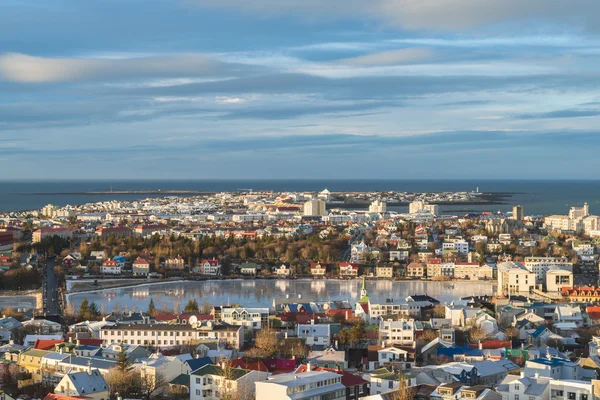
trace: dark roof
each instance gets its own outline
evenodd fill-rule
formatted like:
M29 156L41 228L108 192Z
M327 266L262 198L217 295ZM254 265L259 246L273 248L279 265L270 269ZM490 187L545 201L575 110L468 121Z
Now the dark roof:
M188 360L185 363L190 367L191 371L195 371L206 365L211 364L213 364L212 360L208 357L204 357L200 358L196 358Z
M113 326L106 326L102 327L102 330L131 330L136 331L138 330L143 331L155 330L166 331L192 331L196 329L187 324L183 325L173 324L117 324ZM215 324L212 326L212 330L216 331L218 330L233 331L237 332L240 328L240 326L231 325L223 324ZM197 329L201 331L203 329Z
M209 375L220 376L225 376L224 370L220 366L209 364L193 372L192 371L192 375L201 376ZM236 368L231 368L227 373L233 380L237 380L242 377L249 373L250 371L242 369Z
M190 382L190 376L186 374L181 374L169 382L169 384L174 385L188 386L189 388Z

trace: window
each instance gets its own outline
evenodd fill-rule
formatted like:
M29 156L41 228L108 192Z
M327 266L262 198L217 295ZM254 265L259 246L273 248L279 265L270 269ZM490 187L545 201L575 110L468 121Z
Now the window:
M201 396L201 391L198 389L196 389L196 394L197 396Z
M393 389L393 381L389 381L388 384L389 389Z
M574 392L568 392L568 394L567 398L570 400L576 400L576 393Z

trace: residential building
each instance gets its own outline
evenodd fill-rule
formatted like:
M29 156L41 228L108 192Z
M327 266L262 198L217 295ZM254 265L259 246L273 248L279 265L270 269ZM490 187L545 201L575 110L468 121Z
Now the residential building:
M409 204L409 212L410 214L414 214L425 211L433 215L439 215L439 208L437 205L429 204L423 201L414 201Z
M72 373L65 374L56 387L54 393L57 395L68 397L80 397L95 400L108 400L110 397L110 389L102 374L97 370L90 370L89 371Z
M281 264L279 267L275 267L275 275L279 277L283 277L286 278L291 276L291 274L292 270L290 266L285 264Z
M170 229L167 225L161 224L152 224L150 225L140 225L135 227L134 231L136 235L144 237L147 236L152 235L156 233L166 232Z
M133 275L138 276L148 276L150 272L150 263L146 260L143 258L139 257L133 262L132 267L132 269Z
M170 269L177 270L182 271L180 270L184 270L185 266L185 260L181 257L177 257L173 258L170 258L165 261L165 266Z
M326 266L322 265L319 263L311 263L310 268L310 273L313 277L320 278L324 278L326 274Z
M231 307L223 307L221 313L221 318L223 322L232 325L239 325L251 330L259 330L264 326L268 327L269 309L267 308L253 308Z
M58 227L56 228L41 228L34 231L32 235L32 239L33 243L38 243L46 238L53 237L59 237L65 239L70 239L74 233L70 229L62 227Z
M19 387L26 386L33 384L38 384L42 382L43 378L42 371L43 367L42 361L43 357L50 353L49 351L30 349L20 353L18 361L18 370L23 374L22 379L19 379Z
M371 385L370 395L378 394L399 389L401 380L404 380L405 386L410 387L416 385L416 379L412 378L394 370L386 368L379 368L369 373L369 378Z
M299 400L317 399L340 400L346 399L346 389L342 382L342 376L334 372L324 371L309 371L301 373L281 374L270 377L267 381L261 381L256 383L256 399Z
M543 283L544 280L545 268L558 268L573 272L573 263L569 259L562 257L525 257L524 265L528 271L535 273L536 277L536 283Z
M497 292L499 295L520 294L529 294L535 287L535 274L527 270L523 264L515 262L510 261L497 264L498 283Z
M411 262L406 268L406 277L417 278L422 278L425 276L426 272L426 268L423 264L414 262Z
M394 269L392 265L377 265L375 268L375 275L379 278L393 278L394 276Z
M512 211L512 219L519 221L523 221L524 219L524 210L523 206L519 205L514 205Z
M111 259L107 259L102 263L101 270L101 274L120 275L121 273L121 265L115 261Z
M298 338L305 339L306 346L324 346L326 347L331 345L331 328L329 324L315 324L313 319L310 324L298 324L297 329L297 334Z
M267 379L268 373L219 365L207 364L190 374L190 400L219 400L222 398L238 399L243 400L255 398L255 384L260 381Z
M200 267L197 271L203 275L212 276L217 276L221 275L221 265L219 259L203 259L199 267Z
M326 205L325 201L318 199L313 199L315 200L310 200L304 203L303 210L303 216L326 216Z
M341 262L339 265L340 277L351 278L356 278L358 275L359 267L357 263Z
M412 319L402 319L396 320L388 319L386 320L382 319L379 323L379 342L387 344L395 344L405 346L414 346L416 342L416 330L415 321Z
M101 329L101 338L106 344L114 342L122 342L126 344L133 344L151 346L162 348L167 348L196 342L205 340L216 341L223 345L228 345L235 349L239 349L243 344L243 327L210 321L198 321L196 325L172 324L133 324L129 325L119 324L112 326L106 326Z

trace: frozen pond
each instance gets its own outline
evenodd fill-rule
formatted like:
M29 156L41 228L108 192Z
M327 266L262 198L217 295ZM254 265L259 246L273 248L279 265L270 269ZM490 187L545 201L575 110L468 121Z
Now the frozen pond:
M80 293L69 295L69 301L77 308L85 297L89 302L93 301L106 312L112 311L118 303L121 309L142 311L146 310L151 297L158 309L171 309L175 307L181 310L189 300L194 299L201 305L205 303L216 305L238 304L249 307L270 307L274 298L290 297L295 298L301 296L303 300L348 300L353 304L358 300L362 281L358 280L215 280L211 281L188 281L148 284L131 287L105 290L96 292ZM380 299L383 303L387 298L401 299L413 294L427 294L443 302L450 302L455 299L472 295L492 295L496 282L457 282L395 281L381 280L379 281L367 281L367 290L372 302Z

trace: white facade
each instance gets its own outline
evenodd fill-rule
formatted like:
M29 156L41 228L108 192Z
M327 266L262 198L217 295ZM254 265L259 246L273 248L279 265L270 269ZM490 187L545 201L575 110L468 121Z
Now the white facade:
M394 320L389 319L379 321L379 328L380 342L388 344L396 344L404 346L414 346L416 337L415 334L416 330L414 320L410 319L411 320L402 319L394 321Z
M339 400L346 399L346 388L341 382L341 375L332 372L324 371L309 371L296 374L292 373L275 375L267 380L256 383L256 398L261 399L284 400L292 400L326 398L330 400Z
M520 294L529 294L535 287L535 274L527 270L523 264L510 261L501 263L497 267L498 281L497 292L499 295Z
M331 343L331 332L329 324L314 324L298 324L297 332L298 338L302 338L306 339L306 346L318 345L329 346Z
M369 207L369 212L372 213L386 213L387 209L387 204L379 199L372 202Z
M415 214L423 211L428 212L433 215L439 215L439 209L438 205L429 204L425 202L421 201L414 201L409 204L409 213L411 214Z
M267 379L267 373L258 371L245 370L234 368L227 370L219 366L211 365L207 365L190 374L190 400L219 400L223 398L233 398L243 400L255 398L255 383Z
M239 325L251 330L258 329L260 330L264 324L268 324L269 312L269 308L240 308L226 307L222 309L221 318L222 321L231 325Z
M326 216L326 203L322 200L317 199L315 200L311 200L304 203L303 214L306 216Z
M548 268L558 268L573 272L573 263L566 258L554 257L525 257L524 263L525 267L528 271L533 272L536 276L536 282L541 284L544 280L545 270Z

